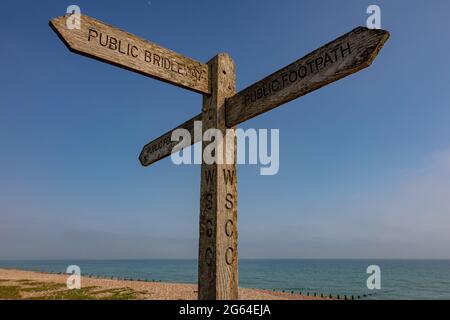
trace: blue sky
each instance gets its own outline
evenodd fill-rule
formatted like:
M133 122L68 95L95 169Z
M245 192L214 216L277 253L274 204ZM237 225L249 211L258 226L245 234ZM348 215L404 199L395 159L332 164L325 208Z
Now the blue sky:
M450 3L446 1L190 1L2 1L0 67L0 259L102 258L197 258L200 175L199 166L175 166L168 158L147 168L140 167L138 154L145 143L200 112L200 95L69 52L49 27L48 20L65 13L67 5L78 4L84 13L205 63L218 52L229 52L237 66L237 89L240 90L365 22L367 5L377 4L381 7L382 27L390 31L391 37L371 67L244 123L241 128L276 128L280 130L280 172L274 176L260 176L258 166L239 166L239 257L244 258L450 258L450 105L449 22Z

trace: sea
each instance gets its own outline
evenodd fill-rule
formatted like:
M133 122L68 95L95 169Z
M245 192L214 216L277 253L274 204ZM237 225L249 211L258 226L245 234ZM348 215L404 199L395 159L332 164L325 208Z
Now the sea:
M363 299L450 299L450 260L353 260L303 259L287 260L239 259L239 287L255 288L298 293L331 297ZM68 266L73 265L79 266L83 275L99 277L140 280L185 283L197 283L197 260L37 260L15 261L0 261L0 268L12 268L57 273L65 273ZM380 288L373 288L373 277L367 285L369 277L373 276L372 272L368 273L368 266L379 266L379 282Z

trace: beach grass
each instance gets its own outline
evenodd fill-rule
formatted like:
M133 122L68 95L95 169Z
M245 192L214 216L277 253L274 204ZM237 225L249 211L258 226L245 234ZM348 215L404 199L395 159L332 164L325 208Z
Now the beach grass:
M21 291L32 292L44 292L51 291L64 288L67 287L63 284L59 283L39 282L25 282L27 285L30 284L32 285L29 287L25 287L21 288Z
M0 285L0 299L9 300L14 300L19 299L21 298L20 289L18 286Z
M96 288L97 287L87 287L83 288L74 290L62 290L53 292L39 297L35 297L34 299L43 300L97 300L96 296L92 294L92 290Z
M125 287L121 288L101 289L101 290L96 286L90 286L75 290L71 290L67 289L65 284L52 282L40 282L27 279L11 280L7 280L1 279L0 284L0 299L7 300L27 299L32 300L126 300L137 299L140 294L146 293L146 291L136 291L130 288Z

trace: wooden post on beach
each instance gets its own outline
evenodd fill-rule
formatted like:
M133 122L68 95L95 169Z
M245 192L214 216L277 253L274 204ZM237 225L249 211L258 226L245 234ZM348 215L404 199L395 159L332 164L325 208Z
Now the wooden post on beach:
M203 95L202 113L188 120L144 146L139 156L139 160L143 166L147 166L177 151L178 141L172 141L172 132L180 127L192 133L189 145L202 140L193 133L194 121L202 121L203 132L213 129L220 130L222 141L216 137L201 147L204 154L214 142L216 162L208 163L202 153L200 196L198 290L199 299L238 299L237 210L236 139L235 126L241 123L365 68L371 64L389 37L388 31L359 27L326 44L239 92L235 93L235 64L227 54L219 54L205 64L182 55L82 14L79 29L69 29L65 23L72 15L67 15L50 20L50 25L71 51L199 93Z
M218 129L224 138L221 143L216 139L208 144L204 142L202 146L203 152L210 144L215 144L216 163L205 163L205 156L202 157L200 199L199 254L198 277L198 296L200 300L224 299L229 300L238 298L237 242L237 206L236 145L235 128L227 129L225 115L225 98L233 96L235 92L235 64L227 54L219 54L208 63L210 72L211 95L203 97L202 120L203 133L210 129ZM232 162L228 165L225 160L231 158Z

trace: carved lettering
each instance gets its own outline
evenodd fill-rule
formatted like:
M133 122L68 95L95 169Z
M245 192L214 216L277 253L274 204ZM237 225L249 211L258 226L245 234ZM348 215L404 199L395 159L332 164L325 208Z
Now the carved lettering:
M227 193L225 200L226 200L226 204L225 205L226 209L230 209L229 210L233 208L233 194L229 193Z
M212 264L213 258L213 252L211 248L209 246L206 250L205 255L205 260L208 266L210 266Z
M228 237L231 237L233 235L234 231L234 224L232 220L228 220L225 225L225 232Z
M141 51L137 45L109 35L103 32L100 32L92 28L88 29L88 36L87 41L90 42L97 40L98 45L109 48L111 50L133 58L139 58L139 53L142 52L142 58L144 62L150 63L158 67L183 76L191 78L194 78L199 81L203 78L203 71L192 65L187 67L184 63L175 60L175 59L162 56L146 49Z
M351 45L349 41L338 45L332 49L320 56L318 56L309 60L303 64L296 66L292 69L283 73L277 78L266 84L262 87L255 88L252 92L245 94L243 98L245 104L253 103L289 86L294 84L308 76L311 76L315 73L332 64L336 63L352 53Z
M233 264L234 256L234 252L233 248L229 247L228 247L226 251L225 258L225 260L228 265L232 265Z
M234 170L224 169L223 168L223 172L225 183L228 184L232 185L234 180L235 172Z
M215 170L205 170L205 174L206 184L210 185L213 181L213 177L214 177Z
M206 225L206 233L208 237L211 237L213 234L213 225L211 220L207 220Z
M205 205L207 210L212 210L213 205L212 201L213 199L213 197L212 193L208 193L205 195L205 199L206 203Z

